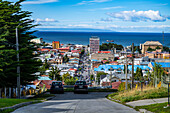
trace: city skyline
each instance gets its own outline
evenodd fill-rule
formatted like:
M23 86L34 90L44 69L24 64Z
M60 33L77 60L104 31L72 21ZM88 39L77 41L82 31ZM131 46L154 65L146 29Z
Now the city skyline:
M137 0L139 1L131 0L102 0L76 0L72 1L62 0L28 0L24 2L23 1L22 6L23 10L27 10L33 12L32 17L35 21L36 24L42 24L36 28L39 30L58 30L62 29L62 31L105 31L129 32L160 32L164 31L165 33L170 32L170 15L168 15L170 8L170 2L167 0ZM11 0L12 2L16 2L18 0Z

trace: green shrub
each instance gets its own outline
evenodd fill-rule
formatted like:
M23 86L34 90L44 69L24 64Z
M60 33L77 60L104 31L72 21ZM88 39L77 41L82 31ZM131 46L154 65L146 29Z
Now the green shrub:
M71 79L66 79L65 82L66 85L74 85L76 81L76 80L73 79L75 78L69 78Z

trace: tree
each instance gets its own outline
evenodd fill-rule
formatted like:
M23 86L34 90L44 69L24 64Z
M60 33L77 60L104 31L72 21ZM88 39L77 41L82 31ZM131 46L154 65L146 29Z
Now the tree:
M90 80L93 81L94 79L94 75L90 75Z
M67 53L63 58L63 62L65 63L69 61L69 59L67 55Z
M157 49L161 49L158 45L156 48Z
M116 48L118 50L122 50L123 48L123 46L121 45L116 44L112 43L102 43L102 45L100 45L100 50L106 50L104 51L109 50L113 50L111 49Z
M71 76L70 75L67 71L67 73L62 75L62 80L65 81L67 79L69 79L73 77Z
M20 73L21 85L25 85L25 84L38 78L34 73L38 71L40 65L41 67L42 63L42 62L36 59L37 55L33 54L32 53L37 50L36 46L34 45L37 45L29 40L36 38L36 37L32 35L35 31L31 31L31 27L32 28L38 25L33 25L33 20L28 19L31 17L31 12L21 10L21 6L20 4L25 0L19 0L18 2L14 3L0 0L0 43L1 47L0 54L1 52L0 58L2 62L0 66L1 71L0 74L0 80L1 78L4 83L2 84L5 86L16 86L17 80L17 73L16 68L19 63L20 69ZM16 27L18 27L19 48L21 50L17 51L16 53ZM19 62L17 62L16 54L19 52L20 55Z
M50 65L47 60L46 58L45 61L44 66L46 70L49 69Z
M60 70L56 67L54 68L53 66L52 69L49 74L49 77L53 80L61 80L61 78L60 74L59 74L61 70Z
M137 68L136 73L134 75L135 80L139 81L143 81L143 76L142 69L138 67Z
M154 51L156 50L149 47L147 50L148 51Z
M100 81L101 75L107 75L107 73L103 72L98 72L97 74L97 78L96 78L99 85Z
M156 63L154 63L153 72L152 71L152 76L154 79L154 85L160 82L162 78L162 77L166 75L164 71L164 70L160 64Z

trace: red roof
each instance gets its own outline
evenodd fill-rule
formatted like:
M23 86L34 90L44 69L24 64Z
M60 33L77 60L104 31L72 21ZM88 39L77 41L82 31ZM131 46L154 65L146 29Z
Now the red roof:
M115 61L111 61L110 63L114 63L117 64L119 62Z
M121 81L117 82L113 82L112 85L112 89L118 89L120 84L121 84Z
M54 41L51 43L61 43L58 41Z
M65 47L67 48L58 48L58 50L69 50L69 47Z
M48 89L50 89L51 85L49 85L53 83L51 82L56 80L41 80L41 84L40 85L42 88L44 83L46 85L44 86Z
M80 50L71 50L71 52L75 53L80 52Z
M59 54L64 55L66 53L61 53Z
M70 70L77 71L77 69L76 69L71 68L68 70L72 71Z
M127 55L127 57L132 57L132 55Z
M107 54L112 52L110 51L98 51L98 53L107 53Z
M41 51L50 51L50 49L41 49Z

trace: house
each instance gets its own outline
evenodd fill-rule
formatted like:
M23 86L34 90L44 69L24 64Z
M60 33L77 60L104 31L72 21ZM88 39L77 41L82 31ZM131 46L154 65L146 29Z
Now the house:
M155 49L159 48L162 49L163 47L163 45L158 41L146 41L145 43L141 45L142 53L143 55L148 49L149 48L157 50Z
M58 48L59 53L60 52L65 52L63 53L68 52L69 52L70 48L68 47L64 47L66 48Z
M91 59L101 60L106 59L110 61L113 61L114 59L114 54L110 51L99 51L96 53L91 54L90 58L91 56Z

